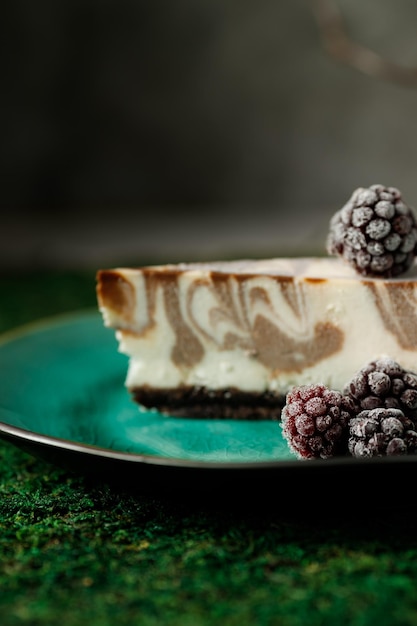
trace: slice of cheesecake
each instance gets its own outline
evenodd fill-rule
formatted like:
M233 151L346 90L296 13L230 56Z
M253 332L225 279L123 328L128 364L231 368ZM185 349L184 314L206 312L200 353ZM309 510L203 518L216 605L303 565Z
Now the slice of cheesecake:
M136 403L173 415L219 418L262 419L278 418L287 393L292 386L319 382L339 391L365 363L382 356L390 356L406 368L417 369L417 269L415 264L402 278L362 278L348 265L335 258L321 258L290 258L183 264L100 270L97 275L98 303L105 325L116 330L120 351L130 356L126 385Z

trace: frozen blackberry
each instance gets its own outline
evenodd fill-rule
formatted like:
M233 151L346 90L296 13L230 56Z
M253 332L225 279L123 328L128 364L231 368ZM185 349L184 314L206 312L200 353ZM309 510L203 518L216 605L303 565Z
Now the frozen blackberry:
M349 421L349 432L348 449L352 456L357 457L393 456L417 453L417 433L414 429L414 424L400 409L390 408L377 408L369 410L364 410Z
M404 202L398 189L381 185L373 185L368 188L359 188L355 190L346 205L337 212L331 220L327 244L328 254L340 256L355 268L361 275L387 278L397 276L405 272L411 265L417 250L417 223L411 208Z
M381 358L371 362L360 370L345 387L344 392L357 406L357 412L379 408L390 408L401 409L407 418L411 419L417 426L417 374L401 367L397 362L390 358Z
M347 449L348 425L350 419L353 415L354 407L351 399L337 391L333 391L321 384L305 385L293 388L287 395L286 404L283 409L281 422L283 434L291 449L299 458L306 459L322 458L326 459L336 455L346 453Z

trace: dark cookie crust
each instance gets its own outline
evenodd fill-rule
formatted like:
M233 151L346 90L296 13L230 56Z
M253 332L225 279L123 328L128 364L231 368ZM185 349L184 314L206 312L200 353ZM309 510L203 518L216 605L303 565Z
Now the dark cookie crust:
M131 390L132 396L135 402L149 409L153 408L167 415L179 417L189 417L211 419L261 420L279 420L281 415L281 410L285 403L285 397L276 395L270 392L261 393L253 392L243 392L235 388L230 388L218 390L214 390L203 387L195 387L183 385L175 389L157 388L146 386Z

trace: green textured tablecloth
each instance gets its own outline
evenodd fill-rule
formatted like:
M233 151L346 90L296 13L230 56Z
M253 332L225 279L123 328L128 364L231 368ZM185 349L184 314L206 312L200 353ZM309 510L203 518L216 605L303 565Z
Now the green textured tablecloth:
M342 511L332 510L330 484L317 484L317 506L312 510L294 509L288 504L269 510L170 500L123 492L103 484L93 484L82 476L74 475L36 459L4 442L0 442L0 622L1 626L36 625L73 626L86 623L90 626L175 625L274 625L293 626L320 625L413 625L417 623L417 551L414 476L408 476L410 499L397 501L395 493L387 493L386 501L372 504L372 485L360 485L369 490L370 508L364 511L355 507L355 483L346 495L347 508ZM0 330L4 331L29 321L60 312L95 306L94 273L42 273L1 275ZM273 491L279 503L280 484Z

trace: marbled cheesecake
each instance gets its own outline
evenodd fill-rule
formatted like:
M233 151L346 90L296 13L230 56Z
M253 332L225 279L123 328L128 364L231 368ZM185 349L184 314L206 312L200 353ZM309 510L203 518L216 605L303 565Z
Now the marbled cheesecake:
M352 267L336 258L291 258L170 265L100 270L97 276L98 303L106 326L116 330L120 351L129 356L126 385L136 403L173 415L220 418L263 419L278 418L287 393L293 386L320 382L332 389L341 390L354 373L371 360L387 355L401 363L403 367L415 370L417 365L417 271L415 263L403 276L396 278L375 278L359 276Z

